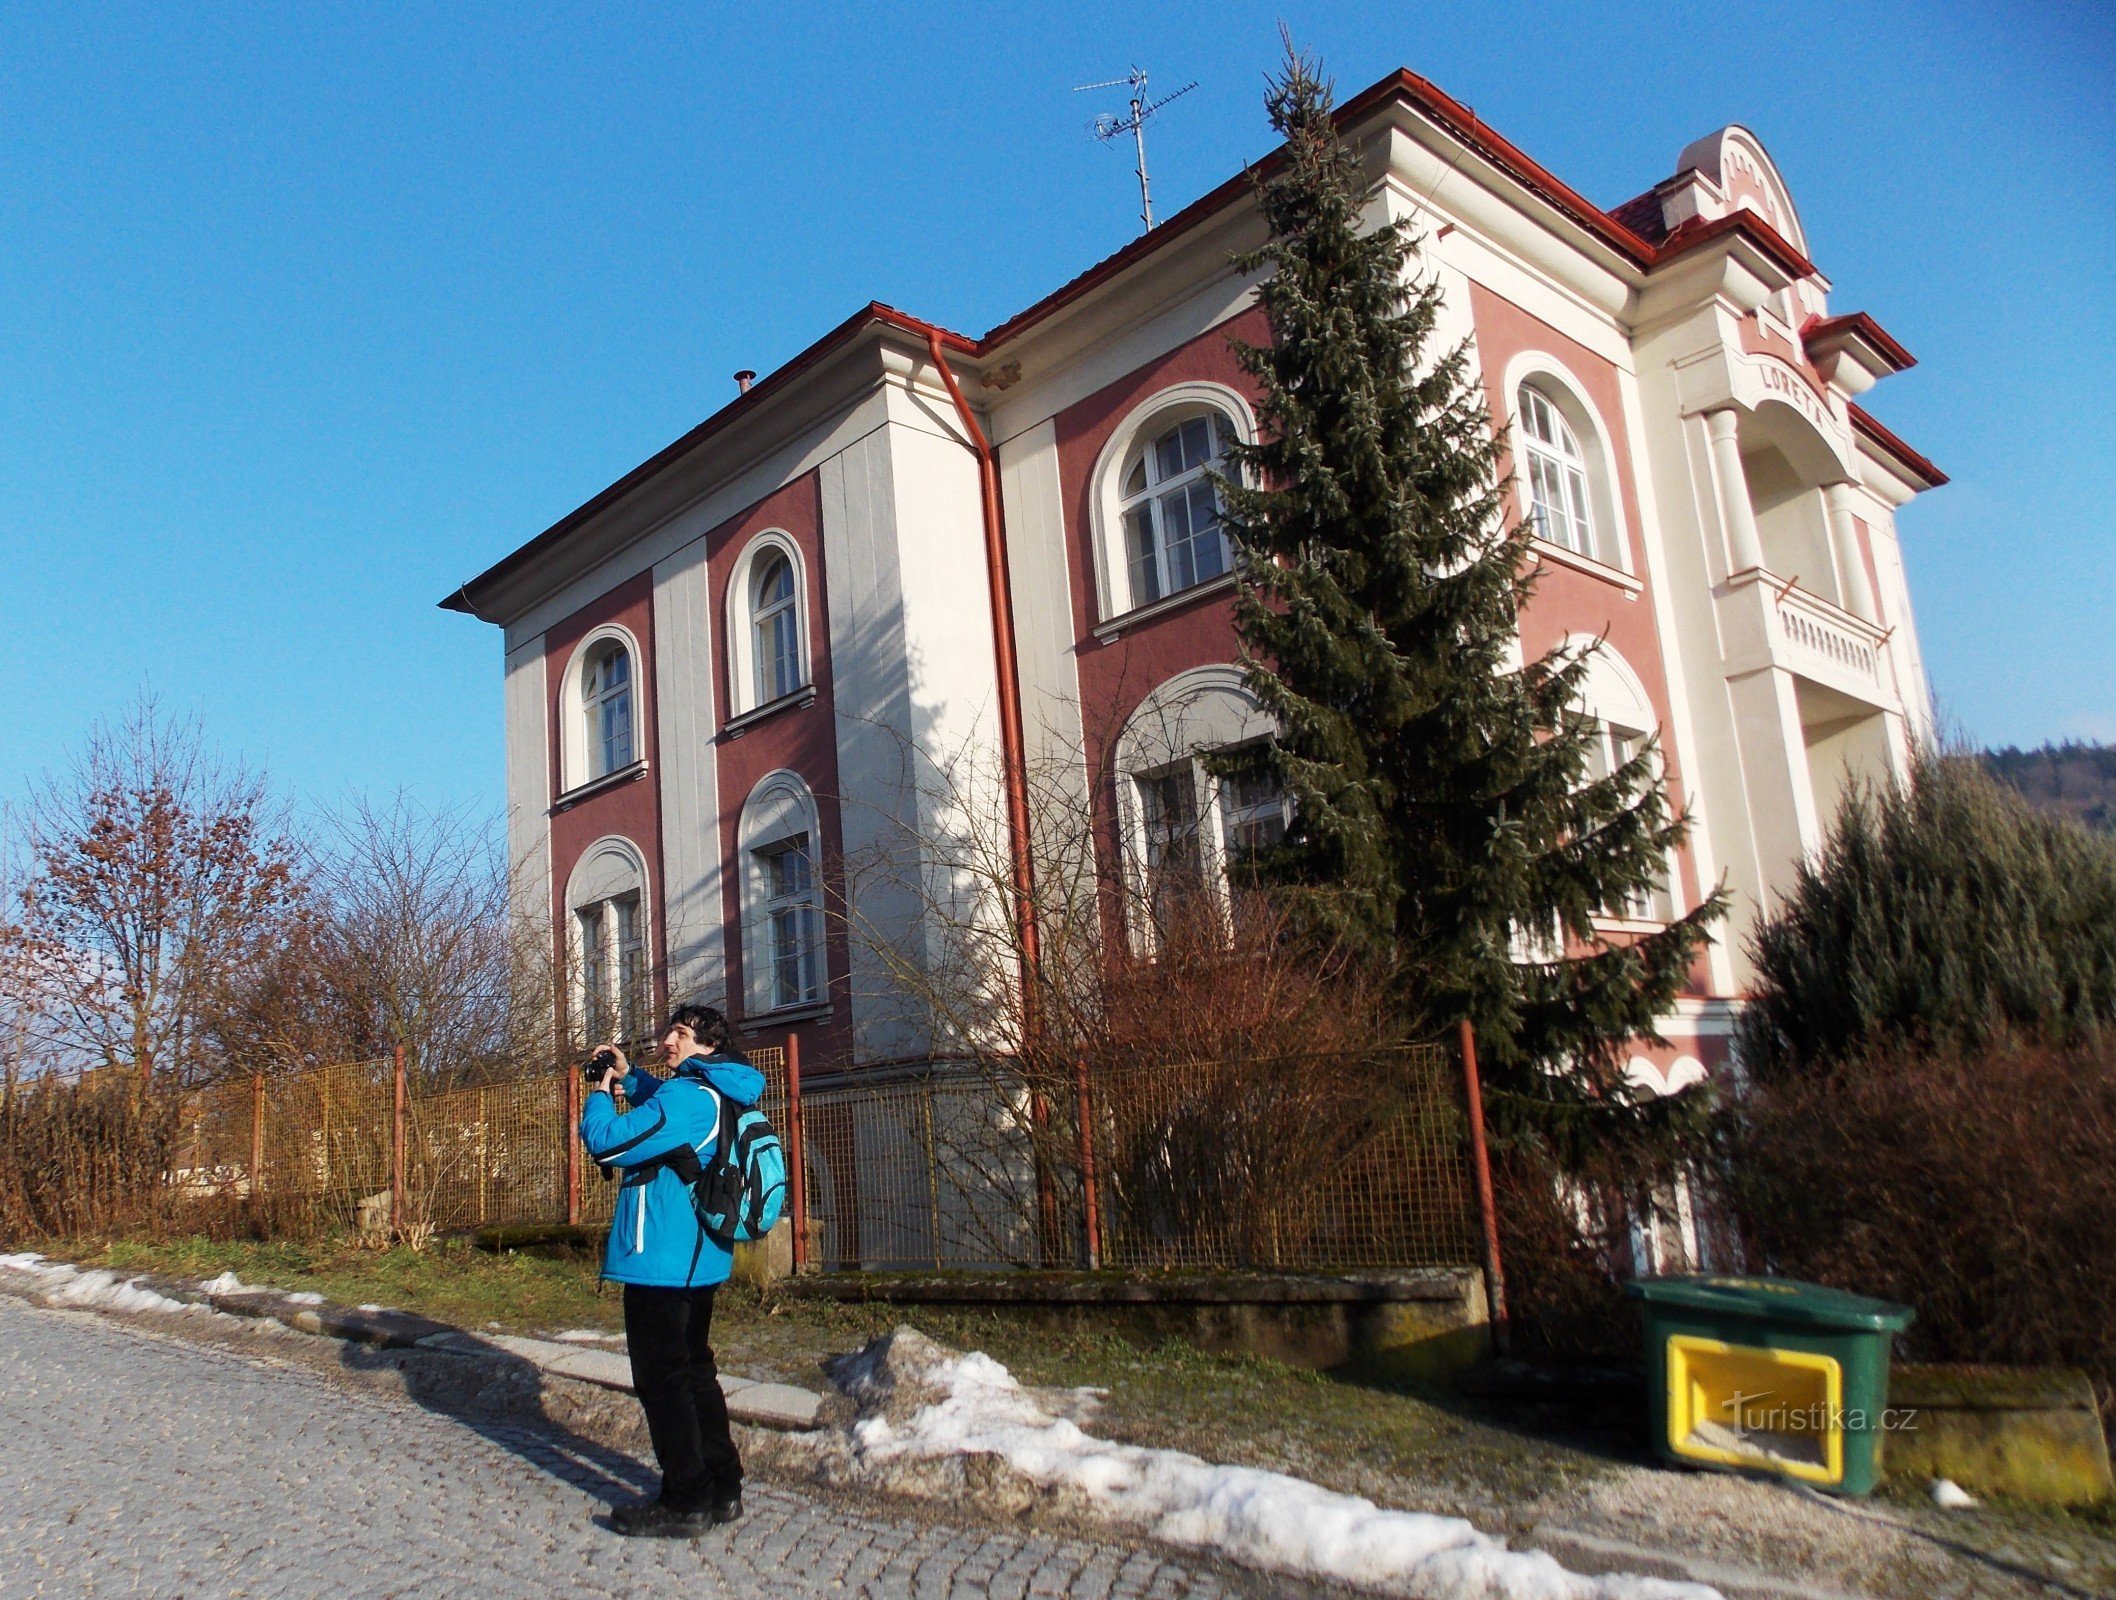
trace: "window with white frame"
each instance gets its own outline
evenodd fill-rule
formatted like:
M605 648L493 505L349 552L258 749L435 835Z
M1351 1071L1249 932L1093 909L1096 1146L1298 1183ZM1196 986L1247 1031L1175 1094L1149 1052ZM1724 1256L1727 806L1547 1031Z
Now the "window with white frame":
M735 717L794 700L811 682L807 627L807 594L804 562L797 544L783 529L759 532L742 550L730 571L725 595L729 717Z
M642 1039L649 1033L650 978L644 917L639 894L628 892L575 909L579 1014L584 1039L592 1043L615 1038L630 1041Z
M597 644L582 665L580 686L587 782L632 765L635 758L633 674L631 652L614 639Z
M758 562L752 585L752 621L756 680L755 703L762 706L792 693L802 682L798 627L797 583L792 562L782 552L770 551Z
M1269 847L1284 836L1290 815L1286 796L1258 747L1250 746L1228 767L1225 751L1215 753L1210 765L1227 769L1215 776L1203 752L1169 766L1132 776L1137 801L1139 869L1148 917L1157 928L1166 928L1202 895L1223 914L1236 891L1237 869L1244 858Z
M1596 782L1610 778L1645 751L1650 736L1646 732L1597 718L1592 722L1586 777ZM1651 887L1639 891L1618 907L1612 908L1613 914L1641 920L1669 921L1675 913L1668 875L1663 873Z
M813 859L807 834L778 841L756 853L764 894L764 957L767 964L766 991L771 1010L810 1004L820 998L823 959L820 910Z
M1222 576L1232 569L1232 554L1221 524L1219 497L1208 474L1224 470L1226 448L1236 437L1232 422L1219 411L1207 410L1147 429L1122 465L1118 506L1130 607L1142 606Z
M1518 392L1520 426L1523 442L1530 517L1537 537L1591 558L1603 559L1596 537L1589 484L1587 459L1572 428L1552 399L1532 384L1523 383Z

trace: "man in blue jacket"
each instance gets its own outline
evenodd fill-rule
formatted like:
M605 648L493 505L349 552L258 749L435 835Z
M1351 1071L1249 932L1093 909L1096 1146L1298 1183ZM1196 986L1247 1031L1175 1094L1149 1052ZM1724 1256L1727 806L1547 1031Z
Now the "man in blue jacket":
M599 1164L622 1172L615 1216L605 1249L602 1277L624 1285L625 1322L633 1380L664 1482L658 1499L614 1510L611 1525L621 1534L692 1538L741 1516L741 1466L708 1337L716 1288L730 1276L732 1259L701 1226L691 1188L679 1168L692 1172L715 1152L722 1126L760 1098L765 1078L733 1050L731 1031L722 1014L709 1006L683 1005L673 1010L663 1031L660 1056L672 1071L665 1079L631 1066L614 1044L597 1052L594 1063L605 1067L583 1109L579 1131L586 1151ZM629 1109L620 1115L610 1090L621 1081Z

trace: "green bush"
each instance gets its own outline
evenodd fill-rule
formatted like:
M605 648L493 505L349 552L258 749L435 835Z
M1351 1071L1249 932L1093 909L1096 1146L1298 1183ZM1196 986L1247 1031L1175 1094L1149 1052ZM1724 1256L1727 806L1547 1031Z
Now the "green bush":
M1740 1032L1741 1059L1758 1079L1850 1061L1874 1050L1974 1051L2002 1037L2019 1036L2057 1045L2075 1044L2116 1021L2116 841L2037 811L1969 759L1937 755L1922 762L1911 785L1855 793L1846 803L1818 860L1804 866L1784 907L1761 927L1751 943L1758 972Z

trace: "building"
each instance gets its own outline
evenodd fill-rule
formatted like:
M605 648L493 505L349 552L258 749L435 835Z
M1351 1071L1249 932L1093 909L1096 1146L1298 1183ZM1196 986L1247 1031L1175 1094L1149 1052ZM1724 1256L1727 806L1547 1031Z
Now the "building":
M1232 668L1231 575L1202 471L1255 421L1228 339L1266 337L1250 284L1229 263L1262 235L1247 176L1237 177L977 340L874 303L443 603L504 627L510 848L568 966L571 1016L595 1029L637 1021L669 994L725 995L746 1029L799 1032L814 1063L874 1062L917 1052L835 906L875 926L910 927L916 896L847 879L845 864L948 827L947 803L905 776L910 763L965 773L1009 755L1077 772L1112 841L1110 872L1182 851L1209 875L1231 836L1277 825L1278 797L1208 781L1192 754L1265 731ZM1399 72L1346 103L1338 116L1371 179L1373 216L1411 218L1422 238L1415 270L1439 275L1452 337L1471 339L1498 425L1510 430L1517 494L1538 523L1539 588L1523 623L1525 649L1607 635L1587 696L1613 759L1657 731L1672 799L1694 823L1661 897L1624 909L1630 919L1673 916L1725 879L1736 908L1657 1047L1633 1064L1643 1085L1679 1087L1717 1066L1746 975L1741 934L1815 845L1848 783L1902 770L1932 716L1895 523L1897 508L1945 478L1856 402L1913 358L1866 313L1834 314L1788 190L1755 136L1730 126L1683 150L1672 175L1614 210L1600 210L1422 78Z

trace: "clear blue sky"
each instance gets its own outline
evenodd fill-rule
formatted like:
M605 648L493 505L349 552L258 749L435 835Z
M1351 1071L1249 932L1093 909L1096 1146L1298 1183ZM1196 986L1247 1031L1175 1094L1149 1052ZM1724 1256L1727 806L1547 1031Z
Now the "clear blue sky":
M1301 5L1179 7L557 6L230 9L13 5L0 14L0 766L4 797L147 683L304 796L398 789L497 809L501 784L498 634L433 602L724 403L737 367L769 370L871 297L980 332L1127 240L1135 225L1128 157L1090 142L1084 124L1118 97L1067 91L1140 62L1162 87L1202 81L1153 131L1157 198L1171 211L1268 147L1258 100L1283 15L1350 94L1401 64L1434 79L1591 198L1612 205L1666 174L1686 141L1731 120L1755 127L1787 174L1838 310L1870 309L1922 359L1868 397L1873 410L1955 478L1901 519L1915 602L1942 707L1977 739L2116 738L2116 270L2116 31L2098 7L1509 6Z

